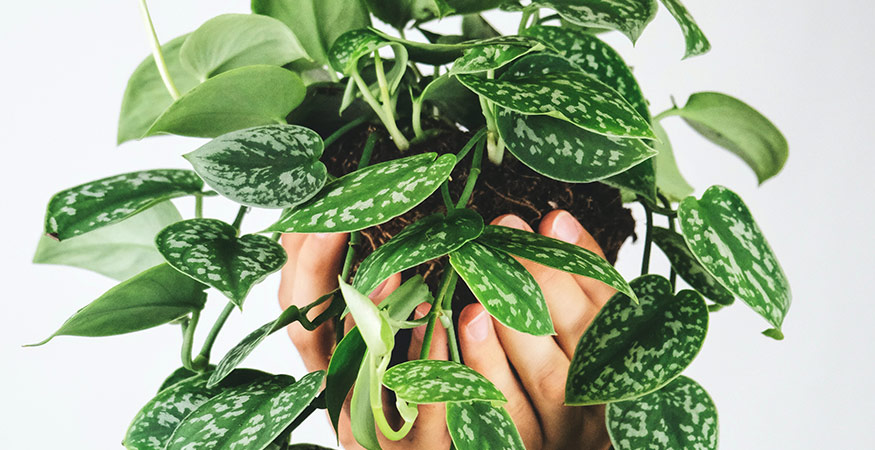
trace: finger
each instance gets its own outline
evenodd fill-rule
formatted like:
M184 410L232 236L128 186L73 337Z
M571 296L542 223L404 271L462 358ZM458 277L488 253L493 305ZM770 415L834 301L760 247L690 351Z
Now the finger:
M297 262L301 247L308 234L294 233L284 233L281 237L281 244L286 251L287 261L281 270L281 279L279 289L279 300L281 308L285 310L292 304L293 298L292 286L294 285L295 273Z
M450 442L446 424L446 409L443 403L435 404L422 404L418 406L419 413L408 438L419 445L414 448L432 448L436 449L449 448ZM437 322L433 331L428 358L435 360L448 360L447 336L446 330ZM408 351L408 360L419 359L427 326L424 325L411 330L411 341ZM414 318L418 319L424 317L430 312L431 305L426 302L417 307L414 313ZM413 448L409 446L402 448Z
M508 401L505 406L524 441L525 448L534 449L539 447L542 439L540 426L533 408L520 383L513 373L504 350L497 336L489 315L478 302L465 307L461 312L459 318L459 326L460 348L465 364L487 378L504 394Z

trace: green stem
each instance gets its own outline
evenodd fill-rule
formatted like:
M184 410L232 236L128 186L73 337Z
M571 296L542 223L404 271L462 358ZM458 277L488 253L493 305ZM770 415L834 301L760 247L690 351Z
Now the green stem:
M422 127L421 119L422 109L424 101L421 99L412 99L411 123L416 138L420 138L424 136L425 133Z
M150 44L152 48L153 58L163 82L168 92L174 101L180 99L180 94L173 81L169 73L157 35L145 0L139 0L139 4L145 26L150 34Z
M484 137L487 132L487 128L482 128L472 135L472 136L459 152L457 153L456 158L457 165L461 160L465 158L472 148Z
M381 388L383 375L389 362L389 358L385 356L381 357L379 368L376 364L376 356L369 354L368 360L371 377L369 389L370 404L375 421L381 433L388 439L393 441L397 441L404 438L409 432L414 424L414 420L406 420L399 430L393 430L391 426L386 419L382 406Z
M460 354L456 337L455 328L452 319L452 301L458 279L458 275L450 265L451 276L450 274L449 286L443 298L442 311L441 322L447 332L448 338L449 351L451 359L456 362L461 363Z
M190 320L182 323L183 329L183 341L181 351L182 366L185 368L192 371L196 371L192 362L192 352L194 333L199 320L200 311L197 310L192 312Z
M249 209L247 206L240 206L237 214L231 226L236 229L238 234L240 234L240 229L243 220Z
M472 195L478 178L481 171L482 160L485 143L484 141L480 141L476 148L472 161L472 165L467 178L461 195L456 205L457 209L465 207Z
M447 321L450 323L445 327L447 332L447 336L449 345L449 350L450 356L452 361L459 363L461 363L461 359L457 340L454 326L451 319Z
M202 370L209 364L210 356L212 348L221 330L235 307L234 303L229 301L219 316L205 339L201 350L193 362L193 366L197 369Z
M659 122L663 119L671 116L676 115L679 113L679 109L675 107L673 107L656 115L653 119L654 122Z
M529 24L530 18L533 18L532 23L537 24L539 20L539 8L530 6L523 9L522 13L522 17L518 27L518 34L522 34L528 28Z
M366 116L361 116L347 123L335 131L324 140L324 148L327 148L333 144L337 140L351 130L366 122L369 118Z
M399 150L406 150L409 146L409 142L403 135L398 128L394 118L394 114L387 114L383 106L377 100L370 91L370 89L359 73L354 69L351 75L360 92L361 92L364 100L372 109L390 134Z
M203 196L201 195L196 195L195 198L195 217L198 218L202 218L203 216Z
M356 253L356 249L361 241L361 233L357 231L351 234L341 274L341 279L347 281L351 272ZM368 166L374 150L378 137L377 133L370 133L363 149L357 168L360 170Z
M450 195L448 181L441 184L440 190L443 201L448 213L452 211L456 208L454 204Z
M434 298L429 313L429 320L425 332L420 353L420 359L427 359L430 351L435 325L442 310L443 299L447 292L450 286L452 274L456 274L451 266L447 265L444 269L445 271L442 278L438 293Z
M677 273L674 267L675 266L671 266L669 278L672 291L676 290L676 285ZM675 217L667 217L668 227L669 230L674 232L676 228L675 225ZM662 194L658 194L658 197L666 208L671 208L671 204L669 200L664 196Z
M656 213L664 216L671 217L677 217L677 211L670 208L661 207L652 203L651 201L641 195L637 196L637 201L648 208L652 213Z
M652 242L653 218L653 213L647 204L641 203L645 211L646 219L646 230L644 248L641 269L641 274L642 276L649 273L649 267Z
M395 142L400 151L409 148L409 143L398 128L395 119L394 104L392 100L381 57L376 50L374 54L375 69L381 97L382 108L386 116L391 119L387 126L394 140L398 135L404 142Z

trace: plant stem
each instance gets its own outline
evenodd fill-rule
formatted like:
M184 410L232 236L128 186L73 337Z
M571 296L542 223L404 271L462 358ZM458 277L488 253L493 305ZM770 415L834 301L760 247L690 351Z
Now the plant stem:
M235 304L229 301L219 316L205 339L201 350L193 362L193 366L199 371L203 370L209 363L211 351L217 337L228 318L235 308Z
M670 284L673 292L676 288L677 273L674 267L675 266L671 266L669 278ZM676 228L675 225L675 217L669 216L668 218L667 216L668 228L670 231L674 232ZM664 196L662 194L658 194L658 197L663 204L665 208L671 209L671 204L669 200Z
M673 107L656 115L653 119L654 122L658 122L665 118L670 116L677 115L679 109L675 107Z
M456 208L454 204L450 195L448 181L441 184L440 190L443 201L448 213L452 212Z
M181 351L182 366L190 371L195 371L192 361L192 352L194 333L199 320L200 311L197 310L192 312L190 320L182 323L183 331L183 341Z
M202 218L203 216L203 196L201 195L196 195L195 198L195 217L198 218Z
M139 0L139 4L145 26L150 34L150 44L152 48L153 58L163 82L168 92L174 101L180 99L180 94L173 81L169 73L157 35L145 0Z
M441 322L444 327L447 331L448 339L449 351L451 359L456 362L461 363L461 360L453 321L452 320L452 301L458 279L458 275L450 265L449 268L451 272L448 289L443 297L442 311Z
M477 180L481 171L483 152L485 142L480 140L476 148L472 161L472 165L467 178L461 195L456 205L457 209L465 207L472 195Z
M404 150L409 147L409 143L397 127L395 120L394 104L392 100L381 57L379 55L378 51L374 51L375 70L381 97L382 108L386 116L391 119L388 125L390 133L394 139L396 135L400 136L403 141L403 149L401 141L397 143L399 150Z
M384 125L394 141L399 150L406 150L409 146L409 141L403 135L397 127L395 122L394 115L391 111L391 105L389 105L390 110L390 114L387 114L383 106L377 100L370 91L370 89L355 68L351 75L355 83L362 94L363 98L371 107L380 120Z
M420 353L420 359L427 359L429 354L436 321L442 310L443 299L449 289L451 281L451 274L456 274L451 265L444 266L445 271L442 278L438 293L434 298L429 313L429 320L425 332Z
M451 319L450 318L448 326L446 326L447 335L451 360L458 363L461 363L461 359L456 336L455 329Z
M400 429L396 431L392 429L391 425L387 422L382 406L381 388L383 375L389 362L389 357L382 356L379 368L376 363L376 356L372 354L368 354L368 361L371 377L369 389L369 398L372 411L377 426L382 434L388 439L393 441L397 441L404 438L412 428L414 421L405 419L404 423Z
M425 133L422 127L421 120L422 109L424 101L420 98L416 98L412 100L411 121L412 126L416 138L422 137Z
M487 131L487 128L482 128L472 135L472 136L459 152L457 153L456 158L457 165L470 151L485 135Z
M649 267L652 242L653 216L651 209L647 204L642 202L642 205L645 211L646 221L646 230L644 248L641 269L641 274L642 276L649 273Z
M367 116L361 116L347 123L335 131L324 140L324 148L327 148L331 145L337 140L351 130L366 122L368 118Z
M238 236L240 233L240 228L242 224L243 219L250 209L246 206L241 206L239 209L237 214L232 225L237 231Z

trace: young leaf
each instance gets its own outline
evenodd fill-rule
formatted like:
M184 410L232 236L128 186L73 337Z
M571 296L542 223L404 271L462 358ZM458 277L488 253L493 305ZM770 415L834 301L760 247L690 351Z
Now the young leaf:
M509 414L503 406L496 406L489 402L474 401L470 402L451 402L446 404L446 417L448 429L454 445L457 450L525 450L524 445L518 431Z
M204 403L182 421L168 441L166 450L227 450L245 448L249 450L262 450L281 434L313 400L320 389L324 376L323 370L306 375L296 382L289 376L280 375L263 378L246 385L229 389Z
M55 194L49 202L45 220L45 233L59 240L64 240L120 221L167 200L187 195L199 194L203 188L203 181L191 170L165 169L157 169L128 173L104 178L67 189Z
M655 16L657 9L656 0L534 0L531 5L553 9L564 19L573 24L586 27L617 30L623 33L634 43L649 23Z
M661 0L663 4L669 11L678 23L684 35L686 44L686 50L684 59L694 56L706 53L710 50L711 46L701 29L700 29L692 16L682 3L678 0Z
M503 324L515 330L535 335L549 335L554 333L552 321L542 291L532 276L520 263L504 252L493 250L473 240L450 254L450 262L487 311Z
M340 288L347 305L366 344L369 351L380 357L390 353L394 345L394 334L385 316L369 298L342 280L339 280Z
M180 58L184 67L202 81L219 74L237 68L254 65L269 65L280 66L308 56L292 31L280 21L270 17L252 14L222 14L207 21L191 34L180 49Z
M367 347L358 328L354 326L337 345L332 353L327 372L325 393L326 407L333 426L337 431L339 424L339 419L343 406L348 394L355 383L365 355Z
M310 201L282 216L278 222L270 226L267 231L296 232L304 233L319 232L344 232L355 231L386 222L406 212L420 203L433 193L449 176L456 162L454 154L445 154L436 158L436 153L424 153L369 166L346 175L329 183Z
M191 219L168 226L157 235L156 242L158 249L170 265L181 272L203 283L216 288L240 307L253 285L262 281L270 274L282 268L286 261L286 253L282 246L267 237L251 234L237 238L237 230L227 223L214 219Z
M537 51L543 50L545 46L539 42L533 39L530 46L513 45L504 43L497 44L476 46L466 50L460 58L456 59L450 71L450 75L455 75L469 73L475 73L498 69L527 54Z
M370 18L366 9L360 0L253 0L251 4L252 12L272 17L281 21L294 32L310 57L319 64L324 65L328 63L328 52L336 39L346 31L367 27L370 23Z
M746 303L779 331L790 306L791 297L789 283L776 257L743 201L733 192L722 186L711 186L699 200L689 197L681 203L677 213L682 234L689 248L701 264L720 284Z
M645 275L630 282L640 302L636 305L622 293L615 294L601 310L582 336L575 350L568 372L565 400L567 405L591 405L632 399L657 390L678 376L692 361L703 344L708 325L708 310L701 296L695 291L685 290L673 295L669 281L659 275Z
M117 285L77 312L71 317L54 333L43 341L32 346L44 345L57 335L97 337L118 335L147 329L173 321L203 308L206 300L206 286L180 273L168 265L161 264Z
M383 378L383 384L394 392L401 399L415 404L450 402L461 402L478 400L496 402L506 402L504 395L487 379L472 369L459 363L448 361L422 359L405 362L394 366L387 371Z
M708 272L696 259L694 255L687 246L683 236L670 230L659 227L653 227L652 232L653 242L662 250L677 273L692 287L707 298L721 305L728 305L733 303L735 297L715 279Z
M606 424L615 450L634 450L653 447L671 449L716 450L718 441L718 420L716 408L711 398L699 384L686 376L681 376L657 391L630 401L613 403L608 404L606 410Z
M317 133L304 127L293 125L266 125L224 134L184 156L208 185L224 196L240 204L264 208L290 208L308 200L322 188L327 177L326 167L319 160L323 150L323 141Z
M369 392L371 376L371 372L367 364L362 364L357 374L351 400L350 413L350 422L351 430L356 441L358 443L367 450L381 450L377 436L374 416L370 404L370 396ZM371 358L367 351L365 352L363 359Z
M238 68L218 75L197 86L166 109L144 135L171 134L196 137L214 137L233 131L265 124L284 123L286 115L302 101L307 90L298 75L281 67L260 65Z
M700 92L690 96L685 106L671 112L682 117L692 127L710 141L736 154L750 166L756 174L759 182L762 183L780 172L788 157L788 144L781 132L765 117L757 111L738 99L717 92Z
M163 228L182 219L176 207L168 201L156 205L125 220L61 242L46 236L40 238L33 262L41 264L56 264L77 267L93 271L120 281L124 280L164 261L154 244L155 235Z
M406 51L403 46L397 43L387 40L371 29L360 29L347 32L338 37L331 49L329 53L329 59L332 67L337 71L350 76L357 68L357 63L359 59L385 46L392 46L396 53L404 52L406 56Z
M129 79L124 93L118 125L117 144L143 137L158 117L173 103L173 99L167 90L151 54L140 63ZM180 49L189 35L187 34L176 38L166 43L161 47L168 71L178 91L183 95L199 84L199 80L183 67L179 57Z
M651 202L656 203L656 178L653 158L642 162L619 174L600 180L604 184L623 190L630 192L635 195L640 195L650 200Z
M475 241L499 251L504 252L560 270L595 279L635 299L635 294L619 272L603 258L593 252L573 244L544 236L539 234L501 226L490 225L486 227L482 235Z
M482 233L484 228L483 219L474 210L462 209L454 212L448 216L439 213L419 220L407 227L368 256L360 265L352 285L361 292L371 292L384 280L393 274L447 254L457 249Z
M658 153L653 159L656 179L656 185L659 191L671 201L679 201L693 193L694 189L681 174L676 162L671 144L667 133L657 120L651 124L659 141L654 141L654 147Z

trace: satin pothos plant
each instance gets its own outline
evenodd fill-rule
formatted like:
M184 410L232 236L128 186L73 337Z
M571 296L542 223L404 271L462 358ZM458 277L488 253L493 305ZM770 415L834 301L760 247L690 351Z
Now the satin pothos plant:
M739 99L713 91L692 94L685 104L652 116L644 93L621 56L598 36L616 30L636 41L659 7L655 0L536 0L526 4L500 0L252 0L252 14L220 14L190 33L160 44L143 0L139 2L154 51L133 72L123 98L118 143L163 134L213 139L183 156L192 168L147 170L111 176L63 190L50 199L35 262L82 267L117 279L120 283L78 311L42 344L57 336L111 336L166 324L182 328L181 365L133 418L123 442L128 449L298 449L315 447L292 443L296 426L316 409L326 409L336 427L343 402L352 391L352 431L364 448L379 448L376 433L399 440L412 428L420 404L446 403L448 429L456 450L524 448L504 405L505 397L492 383L460 362L452 315L454 291L463 282L494 318L514 330L539 336L555 333L544 295L516 257L600 281L617 290L579 340L567 375L567 405L607 404L606 421L614 448L716 449L719 427L715 406L702 386L682 374L703 345L710 313L740 300L768 322L767 337L782 339L781 326L790 304L790 290L780 265L742 199L726 187L711 186L698 198L679 172L662 121L676 115L709 140L743 158L762 182L779 173L787 157L787 141L769 120ZM504 160L516 159L537 176L570 184L601 182L620 190L625 201L641 203L645 212L646 231L641 275L629 282L602 257L574 245L517 229L488 225L470 202L480 174L500 170ZM352 233L338 288L304 307L291 307L244 338L217 362L211 358L212 345L230 314L242 309L250 289L283 266L287 257L277 238L284 233ZM237 367L264 339L296 321L309 330L349 314L358 326L339 335L328 369L296 377ZM451 360L390 363L399 330L426 325L426 344L437 325L448 329ZM363 230L385 224L436 196L444 205L414 221L360 261L356 254ZM446 261L436 290L414 275L378 306L365 296L391 275L435 260ZM708 52L710 44L679 0L661 0L684 32L687 58ZM368 126L368 137L343 147L358 168L348 173L329 173L322 150ZM227 302L196 355L192 349L205 302ZM520 21L516 35L500 35L478 13L497 8ZM440 36L419 27L430 21L454 14L464 15L461 34ZM264 230L243 231L243 219L253 207L277 212L275 223ZM204 201L240 204L234 220L202 217ZM397 431L387 422L380 394L384 387L393 392L403 425ZM431 152L428 145L449 130L468 133L466 145ZM651 245L656 244L672 264L667 276L649 273ZM389 136L398 155L370 164L376 142ZM185 221L170 199L195 197L194 217ZM456 197L447 186L456 167L467 168ZM413 308L427 301L433 306L425 318L411 319ZM390 33L372 27L372 15L399 31ZM425 40L407 40L403 30L420 29ZM323 303L330 306L313 319L306 314ZM680 290L678 276L690 286Z

